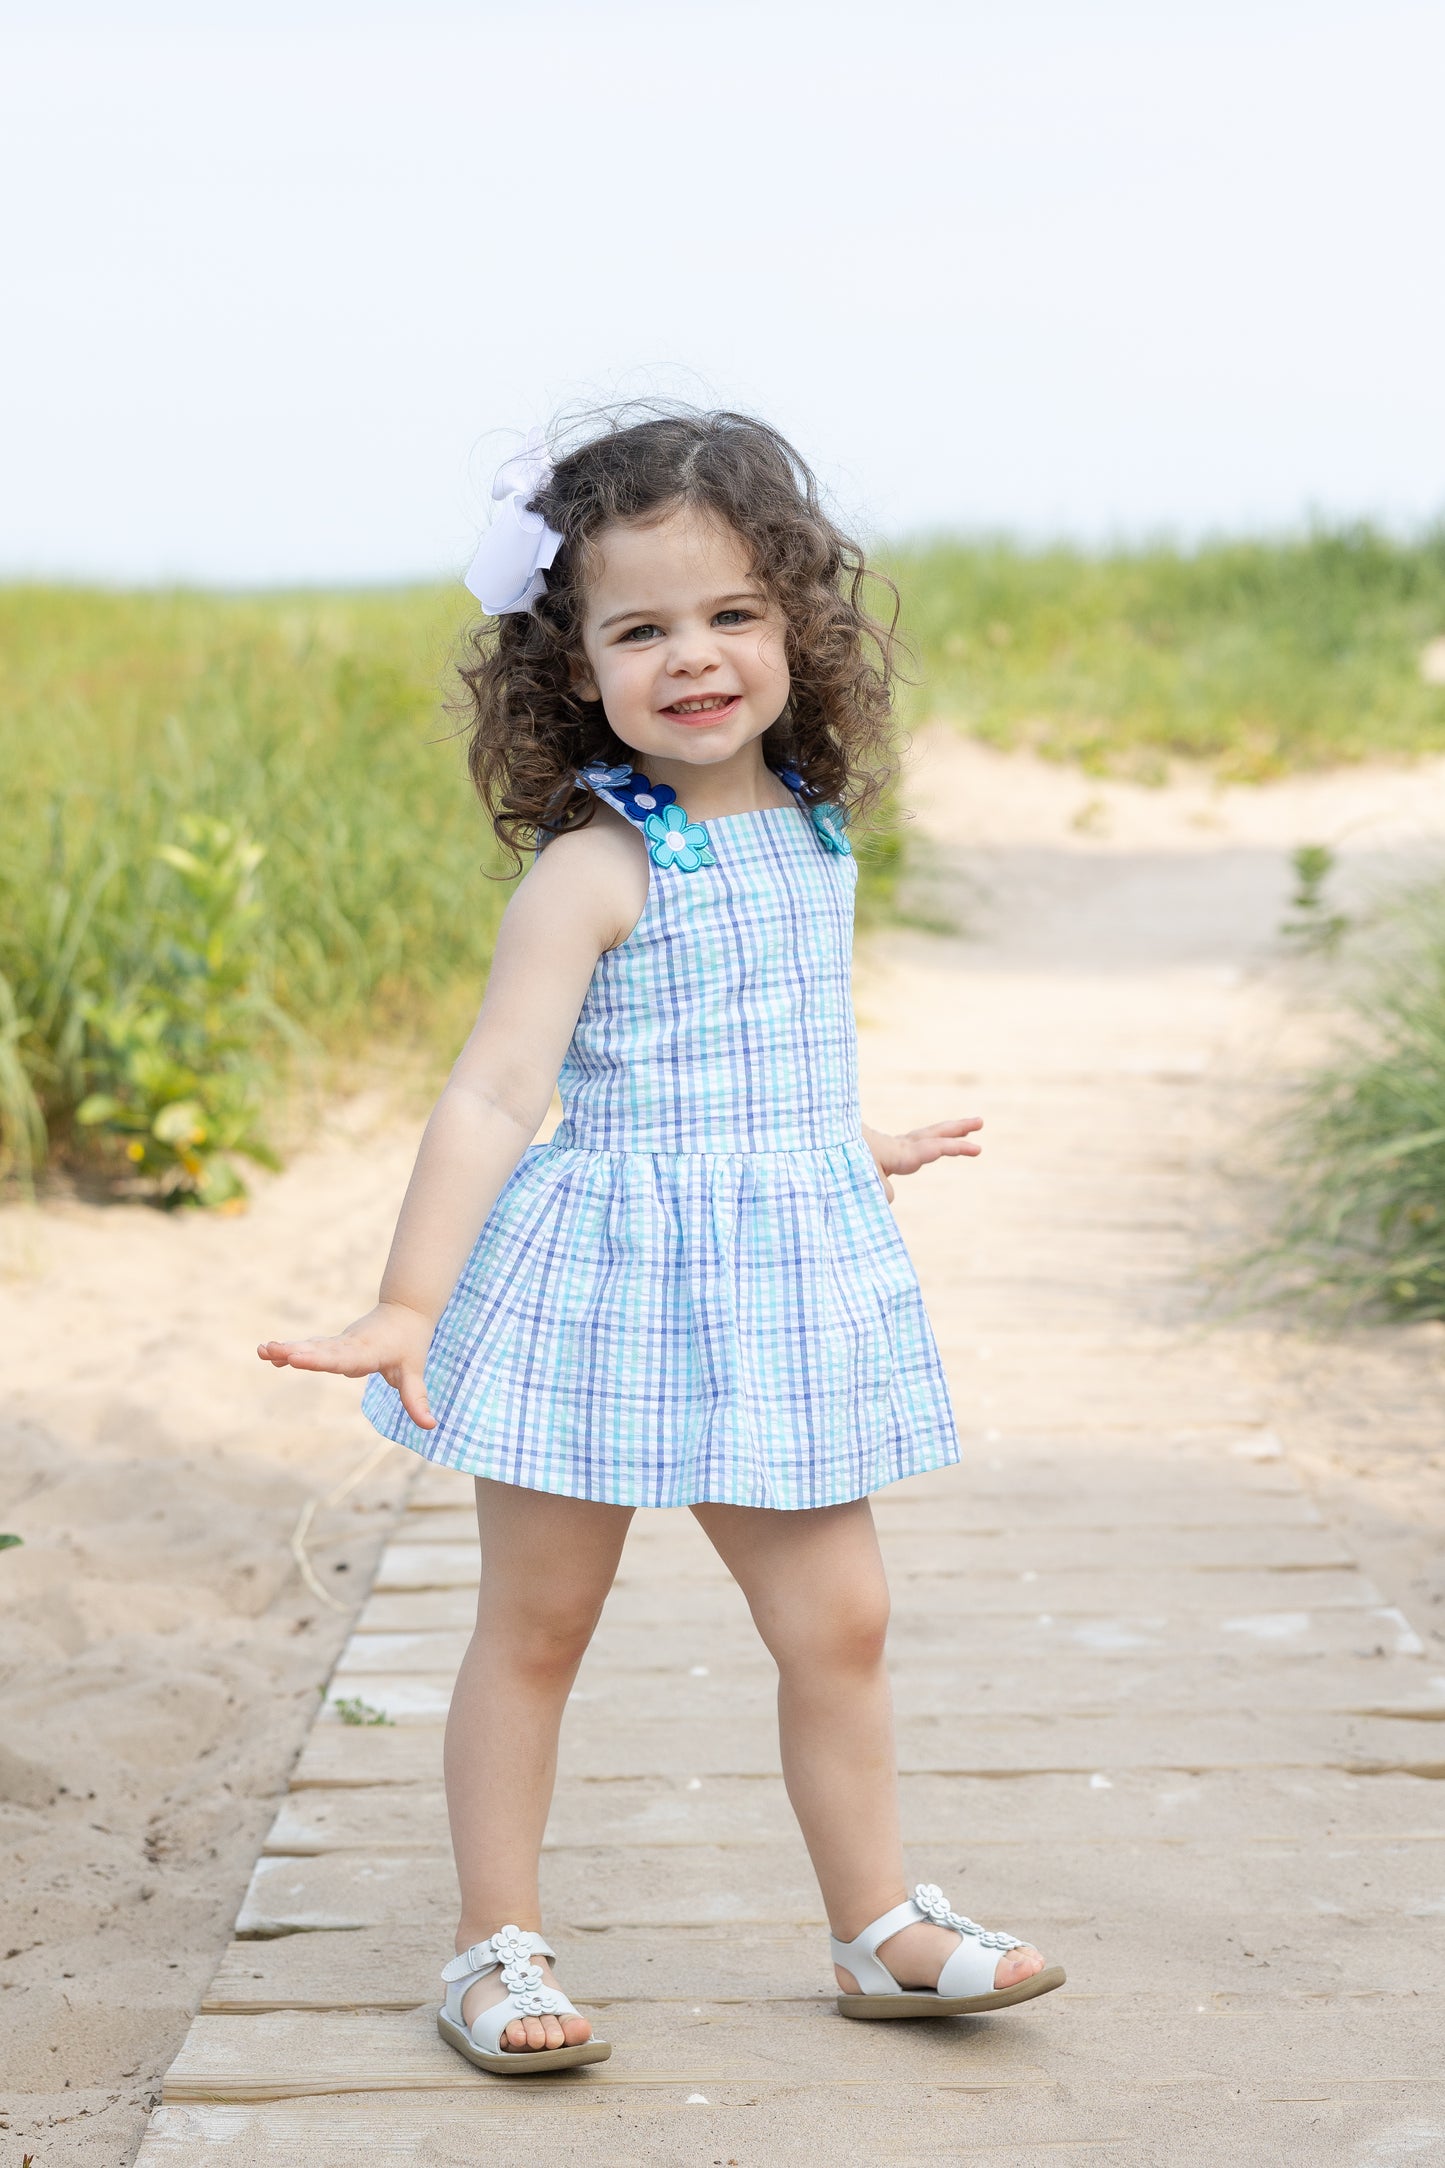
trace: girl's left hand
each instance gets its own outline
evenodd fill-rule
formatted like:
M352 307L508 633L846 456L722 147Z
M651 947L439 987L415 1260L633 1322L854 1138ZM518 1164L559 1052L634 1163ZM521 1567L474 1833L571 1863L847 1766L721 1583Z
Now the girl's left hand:
M887 1197L891 1201L894 1195L892 1177L910 1174L944 1156L977 1156L982 1148L973 1138L973 1133L982 1127L982 1118L960 1117L932 1124L900 1135L879 1132L864 1125L862 1135L872 1154Z

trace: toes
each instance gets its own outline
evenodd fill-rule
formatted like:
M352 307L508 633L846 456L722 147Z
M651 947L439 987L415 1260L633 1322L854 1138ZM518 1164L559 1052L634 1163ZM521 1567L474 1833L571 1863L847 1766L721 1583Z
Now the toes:
M1044 1961L1039 1951L1031 1945L1023 1945L1003 1955L995 1971L995 1990L1006 1988L1029 1978L1043 1969Z
M563 2018L562 2023L563 2038L566 2045L571 2046L584 2044L591 2038L591 2027L589 2021L579 2016Z

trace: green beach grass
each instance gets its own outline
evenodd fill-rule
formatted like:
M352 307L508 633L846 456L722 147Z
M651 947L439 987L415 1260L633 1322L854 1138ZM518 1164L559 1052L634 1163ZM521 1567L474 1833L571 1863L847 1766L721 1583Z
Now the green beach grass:
M888 566L904 595L904 625L920 666L909 709L914 720L941 716L1000 748L1023 747L1097 771L1162 781L1171 760L1205 762L1228 780L1256 781L1304 767L1445 749L1445 687L1423 683L1419 658L1426 642L1445 633L1445 527L1408 544L1358 527L1284 542L1226 542L1187 553L1164 547L1090 555L1066 549L1026 552L1008 544L938 542L893 553Z
M0 588L0 1174L27 1180L57 1156L138 1178L150 1193L223 1205L239 1197L238 1158L262 1158L298 1054L347 1058L401 1038L440 1068L468 1026L508 892L501 856L473 799L445 700L467 598L456 588L250 596L29 587ZM1408 545L1358 529L1294 541L1096 555L943 541L891 551L913 663L905 721L945 717L986 740L1121 773L1160 778L1182 756L1249 779L1304 765L1445 749L1445 689L1422 681L1419 651L1445 630L1445 531ZM864 920L889 914L903 859L898 822L888 814L860 847Z
M502 863L472 795L442 701L460 611L455 592L228 598L195 594L103 594L30 588L0 591L0 757L7 781L0 821L0 1117L11 1170L24 1174L56 1150L119 1164L118 1152L183 1195L196 1193L195 1169L240 1131L260 1138L281 1065L301 1048L341 1055L400 1031L455 1042L484 977L507 885L489 877ZM77 1132L77 1111L126 1092L140 1110L199 1105L204 1136L153 1139L102 1118ZM191 878L162 852L196 853L202 870ZM262 854L248 874L227 859L237 848Z
M1280 1140L1285 1200L1275 1239L1256 1261L1257 1284L1266 1295L1291 1294L1328 1321L1342 1314L1417 1320L1445 1318L1445 883L1426 881L1401 892L1378 910L1345 964L1345 1018L1335 1049L1293 1099Z

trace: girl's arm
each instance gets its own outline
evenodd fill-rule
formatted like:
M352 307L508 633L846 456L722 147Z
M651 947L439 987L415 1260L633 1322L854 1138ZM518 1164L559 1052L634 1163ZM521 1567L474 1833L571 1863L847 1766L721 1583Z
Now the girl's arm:
M424 1366L433 1330L492 1206L545 1115L591 977L601 954L627 936L646 902L647 866L636 839L619 819L601 816L586 829L557 839L527 872L503 917L481 1013L427 1122L374 1309L335 1336L261 1343L257 1355L274 1364L357 1377L378 1371L398 1390L409 1415L422 1429L435 1427L424 1385Z
M888 1199L894 1199L893 1177L910 1174L943 1156L977 1156L982 1148L973 1138L973 1133L983 1126L980 1117L957 1117L898 1135L876 1131L863 1124L862 1135L871 1152Z

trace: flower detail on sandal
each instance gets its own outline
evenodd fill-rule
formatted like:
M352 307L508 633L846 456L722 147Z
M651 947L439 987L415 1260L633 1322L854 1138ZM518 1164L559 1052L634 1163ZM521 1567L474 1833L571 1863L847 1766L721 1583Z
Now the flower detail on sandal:
M505 1925L490 1938L490 1946L501 1967L501 1980L522 2015L531 2016L561 2013L569 2008L566 1998L546 1984L540 1968L532 1962L527 1938L516 1925Z
M986 1930L970 1919L953 1911L939 1886L931 1884L916 1885L913 1894L913 1901L918 1910L933 1924L951 1929L963 1935L977 1938L983 1948L1004 1951L1023 1946L1020 1941L1003 1931Z

